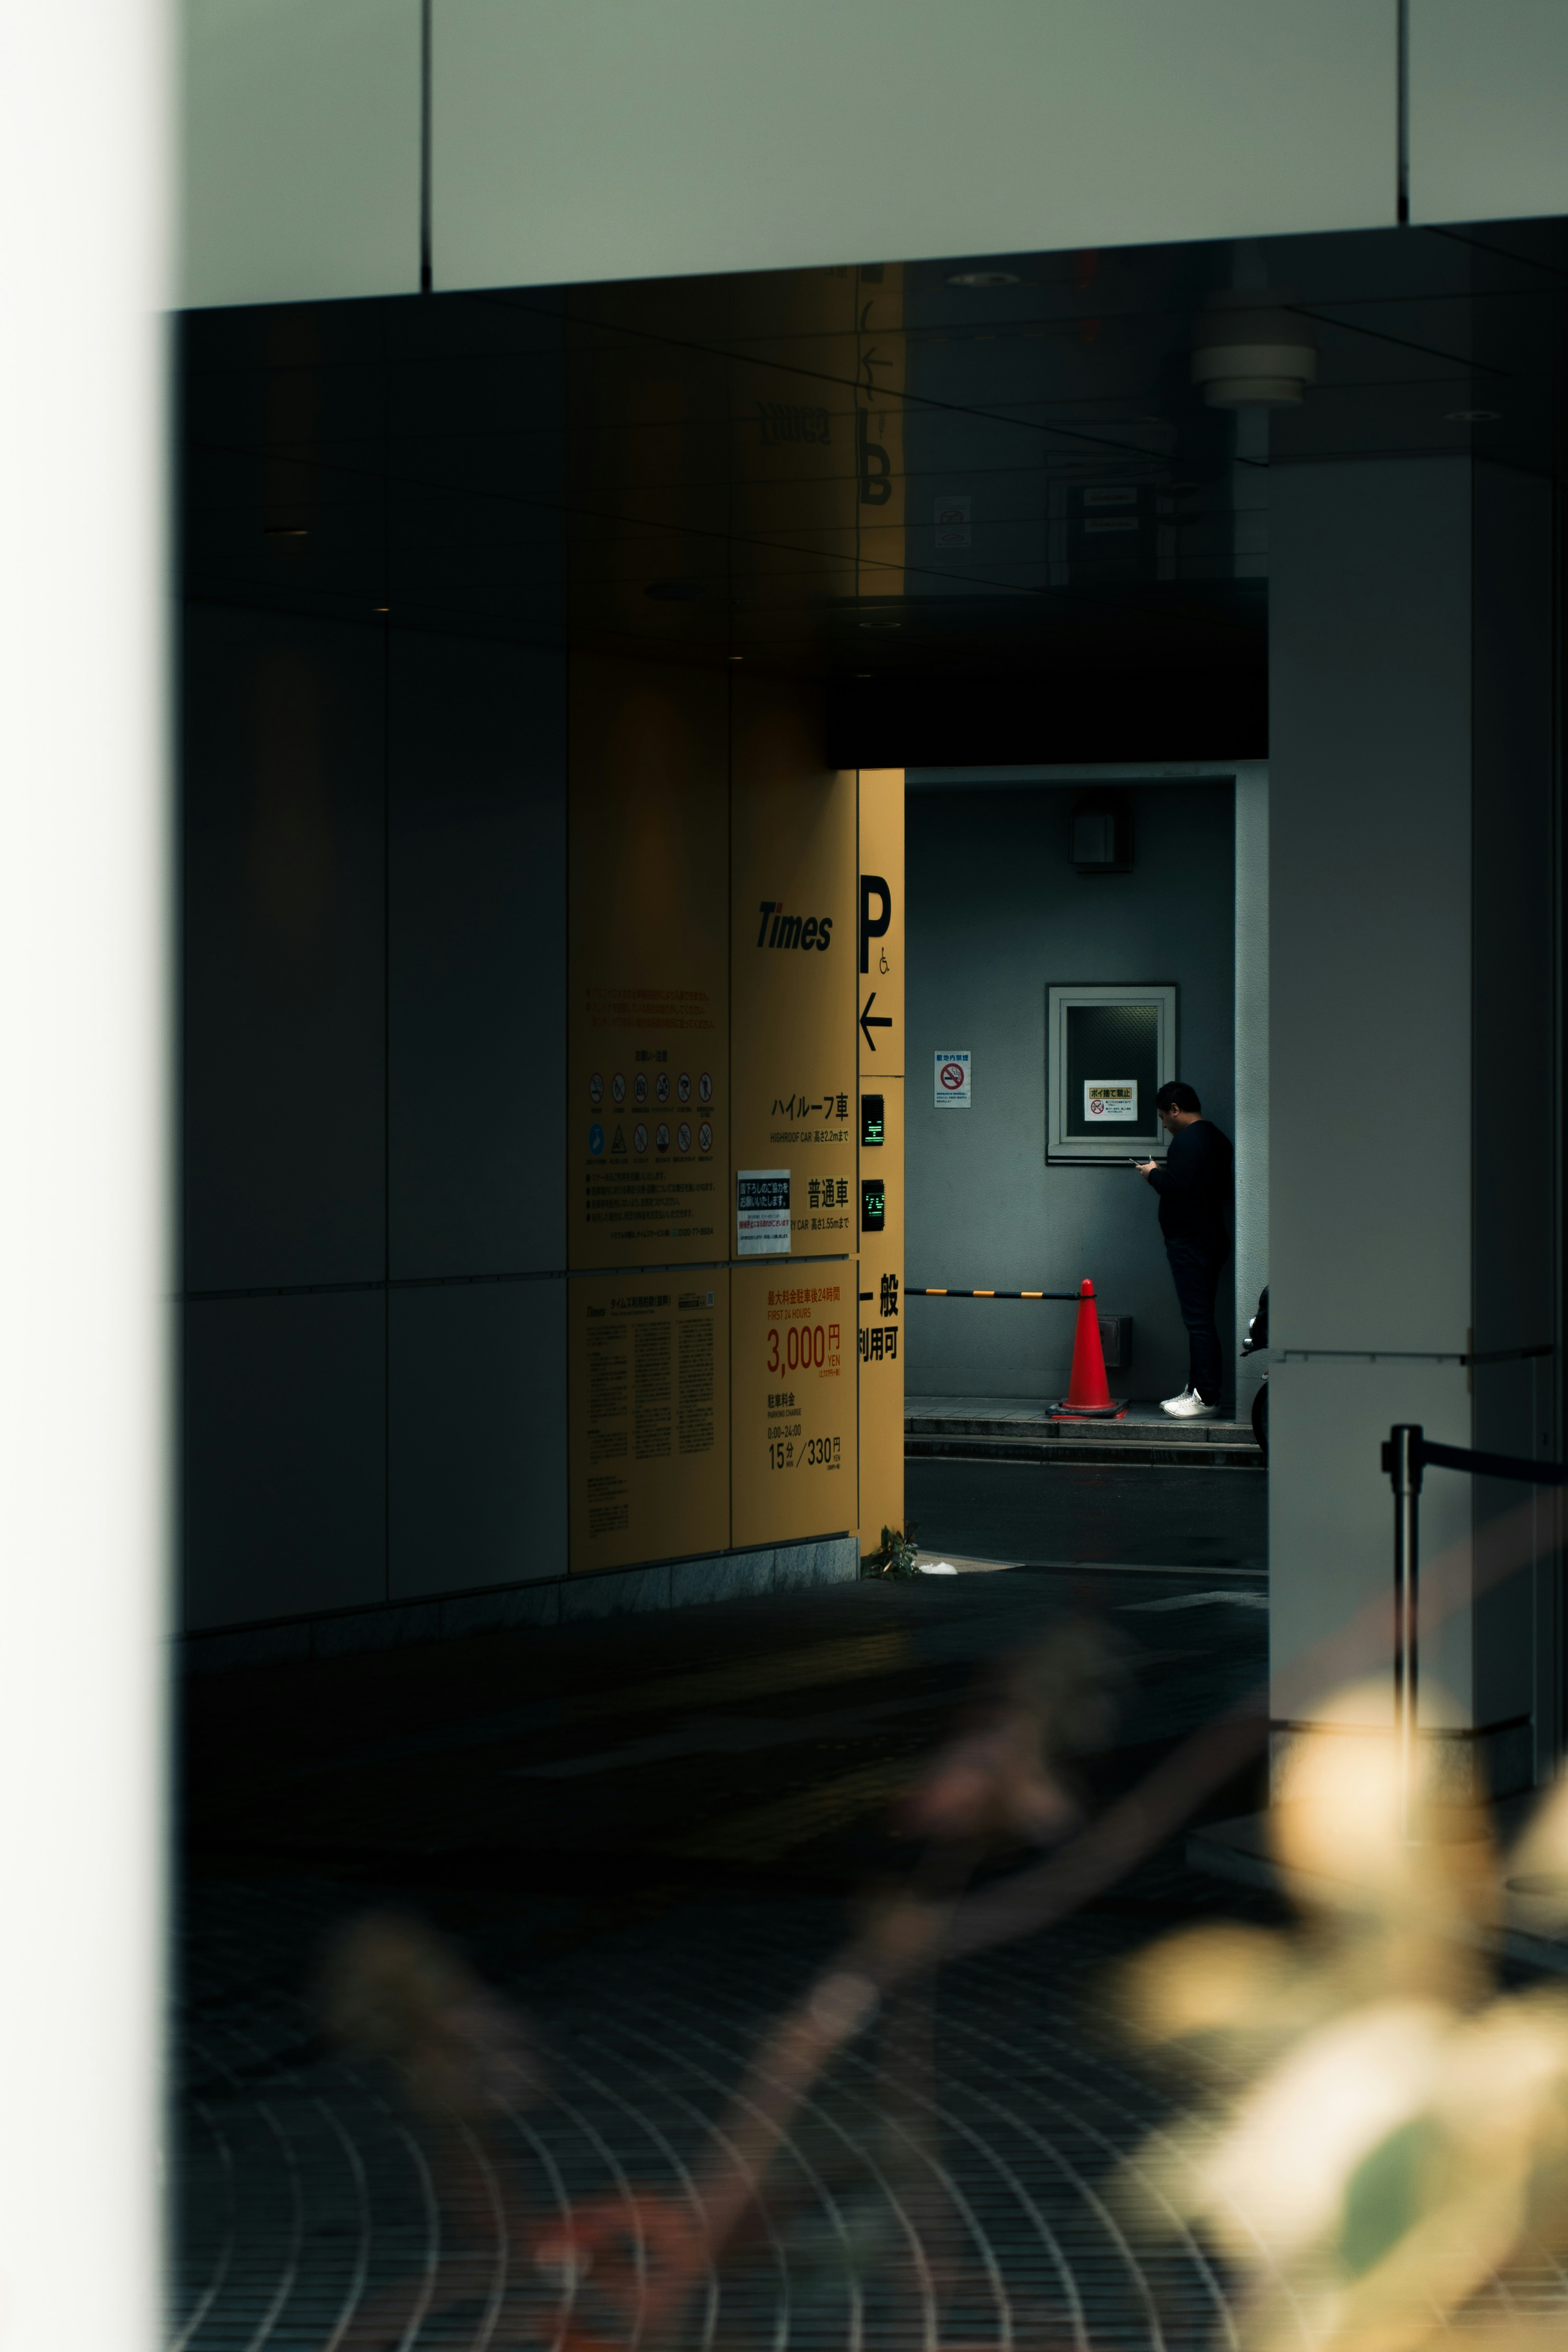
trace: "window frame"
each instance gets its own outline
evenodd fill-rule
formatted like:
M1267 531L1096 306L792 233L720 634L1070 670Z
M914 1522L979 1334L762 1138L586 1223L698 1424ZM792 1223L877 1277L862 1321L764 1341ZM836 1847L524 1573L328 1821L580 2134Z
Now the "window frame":
M1071 1009L1121 1004L1153 1005L1158 1013L1157 1086L1162 1087L1177 1076L1178 984L1173 982L1151 983L1052 983L1047 985L1045 1034L1046 1164L1126 1166L1138 1146L1148 1146L1140 1156L1163 1158L1166 1139L1151 1102L1148 1123L1104 1136L1076 1138L1067 1133L1067 1020Z

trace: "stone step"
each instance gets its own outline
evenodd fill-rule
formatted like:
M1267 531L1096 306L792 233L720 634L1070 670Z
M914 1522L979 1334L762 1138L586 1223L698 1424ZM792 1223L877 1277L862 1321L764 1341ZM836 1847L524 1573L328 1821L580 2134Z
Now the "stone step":
M1115 1445L1072 1437L1064 1441L1035 1440L1016 1434L1006 1438L905 1434L905 1458L948 1458L972 1460L1030 1461L1062 1465L1088 1463L1102 1467L1160 1466L1197 1469L1263 1471L1267 1465L1249 1433L1245 1443L1192 1448L1143 1440Z
M1249 1422L1232 1418L1195 1423L1174 1421L1149 1404L1132 1404L1124 1418L1113 1420L1053 1418L1049 1405L1027 1400L907 1399L905 1419L905 1456L1101 1463L1189 1467L1260 1468L1264 1465Z

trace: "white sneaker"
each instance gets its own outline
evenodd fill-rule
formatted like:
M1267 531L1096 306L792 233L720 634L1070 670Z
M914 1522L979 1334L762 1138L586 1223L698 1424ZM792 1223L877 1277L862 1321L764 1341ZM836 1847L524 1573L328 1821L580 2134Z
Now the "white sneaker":
M1204 1402L1194 1391L1188 1390L1179 1396L1163 1402L1161 1410L1172 1418L1182 1419L1215 1418L1218 1408Z

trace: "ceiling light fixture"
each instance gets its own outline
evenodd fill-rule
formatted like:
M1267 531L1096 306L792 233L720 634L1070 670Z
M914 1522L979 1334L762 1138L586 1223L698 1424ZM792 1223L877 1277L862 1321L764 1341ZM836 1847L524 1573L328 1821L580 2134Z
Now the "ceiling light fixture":
M1500 412L1481 408L1470 409L1459 409L1446 413L1445 421L1465 424L1500 421Z
M1202 387L1207 404L1222 407L1271 407L1301 404L1306 387L1315 381L1318 357L1307 326L1288 308L1289 297L1277 289L1271 304L1252 289L1225 289L1210 295L1194 327L1190 380Z
M951 274L946 282L954 286L981 289L1016 285L1021 281L1016 273L1000 270L974 270Z

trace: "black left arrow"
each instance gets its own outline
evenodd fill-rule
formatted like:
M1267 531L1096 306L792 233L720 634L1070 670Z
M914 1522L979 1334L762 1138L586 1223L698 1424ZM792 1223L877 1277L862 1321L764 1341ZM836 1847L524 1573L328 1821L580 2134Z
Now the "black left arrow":
M868 997L866 1005L860 1017L859 1024L865 1037L869 1050L874 1053L877 1048L870 1032L876 1027L889 1028L894 1025L891 1016L874 1016L871 1009L874 1003L876 992L873 991Z

